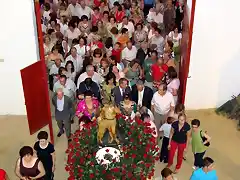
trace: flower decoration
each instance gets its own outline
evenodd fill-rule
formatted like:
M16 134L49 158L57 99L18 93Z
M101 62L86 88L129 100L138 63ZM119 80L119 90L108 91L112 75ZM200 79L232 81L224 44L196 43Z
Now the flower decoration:
M142 180L151 179L154 175L155 160L156 162L159 158L159 148L157 144L156 139L153 135L153 130L150 126L150 123L145 123L141 120L137 119L128 119L120 113L117 117L118 126L124 129L125 139L128 142L115 147L106 147L99 149L97 142L97 120L89 124L84 124L84 128L75 132L72 137L72 141L66 151L67 155L67 163L65 168L69 175L68 180L120 180L118 179L124 180L131 179Z

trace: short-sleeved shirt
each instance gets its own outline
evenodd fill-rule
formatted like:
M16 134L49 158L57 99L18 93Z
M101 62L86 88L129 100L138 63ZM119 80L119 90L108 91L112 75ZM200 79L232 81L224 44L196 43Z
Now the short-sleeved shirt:
M37 155L40 160L43 164L44 168L47 169L52 168L53 163L52 159L52 155L51 154L55 152L54 146L50 143L48 145L45 149L42 149L39 144L39 141L35 143L34 148L34 149L37 153Z
M178 127L179 121L176 121L172 123L172 128L174 129L174 133L172 137L172 140L176 142L176 143L183 144L187 142L187 132L191 129L189 124L186 121L180 131L179 130L179 125Z
M154 64L151 66L152 74L153 81L161 81L164 75L168 70L168 66L165 64L162 65L161 68L156 64Z
M152 76L151 67L153 64L154 63L152 59L146 59L144 62L143 66L144 68L145 80L148 82L152 82Z

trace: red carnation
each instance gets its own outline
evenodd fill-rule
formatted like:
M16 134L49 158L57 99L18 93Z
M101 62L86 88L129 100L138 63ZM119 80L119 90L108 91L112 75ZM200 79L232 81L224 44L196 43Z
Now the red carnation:
M102 174L105 174L106 172L105 168L103 171L102 169Z
M143 156L144 158L148 158L146 157L149 155L145 154Z
M128 172L128 176L130 179L133 175L131 172Z
M136 154L132 154L132 157L133 159L136 158Z
M94 162L90 162L90 166L94 166Z
M109 149L104 150L108 153L109 151Z
M92 179L96 176L92 173L89 175L90 179Z
M112 171L115 172L119 172L120 171L119 168L113 168Z
M133 133L129 132L128 131L128 135L131 135Z
M67 179L70 180L74 180L76 179L72 176L71 176Z

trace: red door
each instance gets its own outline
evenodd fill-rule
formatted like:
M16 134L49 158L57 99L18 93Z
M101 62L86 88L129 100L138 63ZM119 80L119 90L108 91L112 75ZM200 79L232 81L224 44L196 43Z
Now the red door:
M51 127L52 125L50 107L50 103L47 82L47 76L44 61L39 61L21 70L22 83L24 92L25 102L29 127L30 133L31 135L39 130L43 127L49 124Z

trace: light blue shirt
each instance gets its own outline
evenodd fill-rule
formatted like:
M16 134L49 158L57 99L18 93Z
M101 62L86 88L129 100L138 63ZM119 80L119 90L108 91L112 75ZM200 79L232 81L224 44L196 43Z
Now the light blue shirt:
M57 97L57 107L58 111L63 111L64 105L64 97L63 95L62 99L58 99Z
M191 180L218 180L217 173L216 175L216 170L213 170L207 173L206 173L201 169L203 168L198 168L200 169L195 170L192 175L190 179Z

